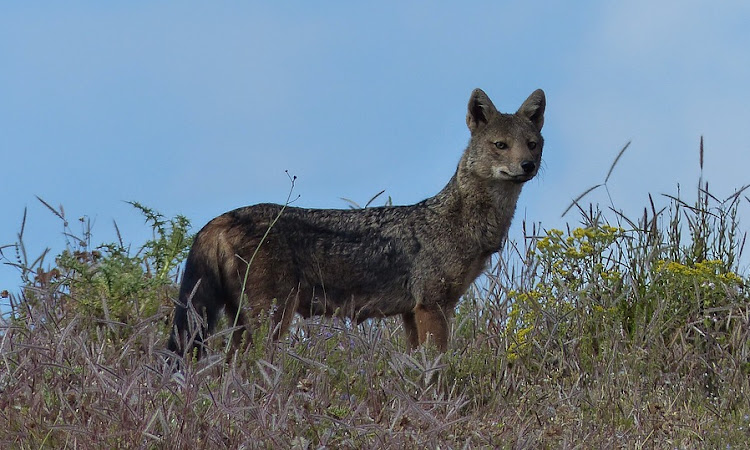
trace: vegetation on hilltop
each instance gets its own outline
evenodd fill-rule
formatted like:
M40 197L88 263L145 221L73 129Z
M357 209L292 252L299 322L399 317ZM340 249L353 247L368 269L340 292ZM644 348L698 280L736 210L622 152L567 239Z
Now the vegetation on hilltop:
M190 245L189 222L183 217L168 219L134 202L154 232L153 238L135 251L121 242L94 246L85 219L79 236L69 229L62 212L49 207L65 224L68 246L49 267L26 256L21 235L15 250L4 248L5 260L19 267L25 288L10 298L12 309L0 328L0 445L4 448L193 448L416 448L417 444L431 448L616 448L620 447L743 448L750 439L750 298L747 276L738 267L745 239L737 217L738 206L745 201L744 188L725 199L717 198L700 180L695 201L688 203L680 195L651 199L639 218L579 205L580 225L564 230L526 229L524 242L508 244L501 261L459 303L449 352L441 355L427 347L408 354L398 320L371 321L357 327L343 320L319 319L298 322L288 337L277 344L267 340L268 329L256 330L251 348L227 363L224 343L231 329L212 336L209 356L175 371L164 352L180 263Z

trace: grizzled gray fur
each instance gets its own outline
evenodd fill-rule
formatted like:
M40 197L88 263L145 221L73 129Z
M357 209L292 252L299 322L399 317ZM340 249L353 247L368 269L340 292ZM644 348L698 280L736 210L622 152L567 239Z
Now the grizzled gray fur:
M241 327L232 338L237 346L242 340L242 330L250 331L262 317L271 317L275 339L287 330L295 313L305 318L316 315L340 315L360 322L372 318L401 315L408 343L412 348L429 341L443 352L448 346L450 320L458 299L485 268L490 256L502 248L524 183L536 176L542 157L545 96L541 89L532 93L515 114L500 114L484 91L476 88L470 96L466 121L472 136L454 175L437 195L411 206L390 206L353 210L295 208L263 203L230 211L210 221L197 235L186 264L168 348L181 354L190 350L214 329L221 310Z

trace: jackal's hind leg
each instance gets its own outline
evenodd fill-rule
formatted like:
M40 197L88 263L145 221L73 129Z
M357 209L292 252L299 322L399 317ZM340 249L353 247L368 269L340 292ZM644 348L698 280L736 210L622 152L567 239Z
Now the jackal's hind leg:
M273 321L272 324L273 330L272 339L277 342L283 334L287 332L296 313L299 306L299 299L300 291L299 286L288 294L285 300L280 300L272 316Z
M237 305L233 303L228 303L225 307L225 311L229 327L237 326L232 333L231 339L232 341L232 346L231 353L238 351L243 352L252 342L252 331L247 322L244 312L238 309Z

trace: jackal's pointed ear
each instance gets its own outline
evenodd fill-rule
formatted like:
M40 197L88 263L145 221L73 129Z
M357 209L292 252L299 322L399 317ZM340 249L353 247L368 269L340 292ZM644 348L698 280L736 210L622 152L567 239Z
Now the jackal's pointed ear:
M533 92L521 106L517 112L517 114L530 120L540 132L544 123L544 113L546 105L546 98L543 90L539 89Z
M488 123L488 122L492 116L498 114L498 112L494 105L484 91L478 88L473 91L468 104L468 110L466 118L466 122L468 127L472 133Z

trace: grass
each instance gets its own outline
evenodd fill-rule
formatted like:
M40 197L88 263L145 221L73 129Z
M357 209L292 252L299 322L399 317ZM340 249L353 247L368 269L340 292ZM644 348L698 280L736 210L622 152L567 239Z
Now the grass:
M298 322L288 337L277 344L268 341L269 329L256 330L249 352L226 363L224 344L231 329L213 335L208 356L175 373L164 353L179 266L190 243L187 219L168 219L139 204L134 204L154 230L153 239L134 252L120 242L94 247L86 222L77 234L70 229L62 212L49 207L65 224L68 247L50 263L25 255L21 231L18 245L2 249L6 260L20 269L25 290L8 298L13 308L0 329L0 447L7 448L671 448L745 448L750 438L750 300L747 275L738 269L745 238L737 217L737 207L748 199L742 189L724 200L713 195L701 179L693 203L677 195L651 199L637 220L576 201L580 225L564 230L525 229L525 241L507 245L502 258L458 305L450 349L443 355L425 347L409 353L398 320L369 321L357 327L343 320L321 319Z

